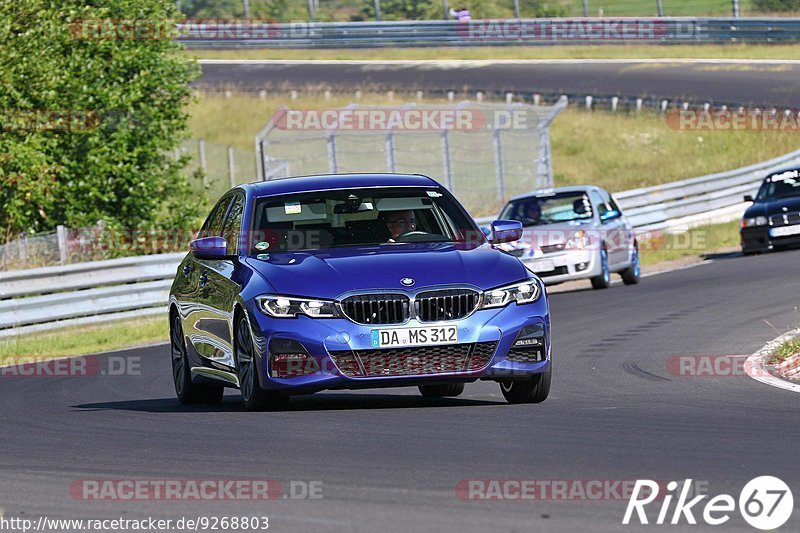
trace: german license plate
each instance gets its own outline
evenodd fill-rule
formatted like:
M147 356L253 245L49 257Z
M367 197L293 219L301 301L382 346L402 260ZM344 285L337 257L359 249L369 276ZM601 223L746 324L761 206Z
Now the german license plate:
M795 235L800 234L800 225L793 226L787 226L783 227L773 228L770 231L772 237L781 237Z
M538 260L529 262L528 267L530 271L537 272L549 272L555 270L554 264L552 260Z
M371 347L377 348L437 345L458 343L458 328L454 324L445 326L410 328L380 329L371 330Z

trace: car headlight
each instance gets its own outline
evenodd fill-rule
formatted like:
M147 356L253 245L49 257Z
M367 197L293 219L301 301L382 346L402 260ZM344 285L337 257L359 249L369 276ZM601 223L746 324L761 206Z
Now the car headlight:
M279 318L294 318L301 314L315 318L334 318L340 316L338 309L334 301L318 299L312 299L300 298L276 295L266 295L257 298L257 302L260 309L266 314L272 317Z
M589 247L589 238L584 230L579 230L573 234L571 238L566 242L565 247L567 249L585 249Z
M769 220L764 216L756 216L758 217L746 218L742 219L742 228L747 227L767 225Z
M502 287L484 292L480 308L496 308L505 306L512 302L519 304L525 304L532 303L538 300L541 294L541 289L537 280L533 279Z

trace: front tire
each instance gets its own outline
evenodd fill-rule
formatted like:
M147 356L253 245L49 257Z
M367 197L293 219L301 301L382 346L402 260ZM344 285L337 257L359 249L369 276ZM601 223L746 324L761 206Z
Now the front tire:
M533 376L534 377L524 380L515 380L501 381L500 385L502 393L508 403L512 404L533 403L540 403L547 399L550 390L552 370L550 366L547 372Z
M600 256L601 272L598 276L591 278L591 282L593 289L599 290L608 288L611 284L611 273L609 268L607 251L604 246L600 252Z
M641 271L638 247L638 243L634 243L634 248L632 254L632 258L631 265L625 270L621 274L624 285L634 285L639 283Z
M444 397L456 397L463 393L465 387L463 383L450 383L450 384L422 385L418 387L422 396L427 398Z
M216 404L220 402L224 393L224 387L205 384L194 384L191 379L191 371L180 317L175 313L172 319L170 331L172 368L173 380L177 397L182 404Z
M284 409L288 406L289 398L280 394L262 389L259 382L256 361L256 353L246 316L240 316L236 326L236 342L235 349L238 379L243 402L247 411L276 411Z

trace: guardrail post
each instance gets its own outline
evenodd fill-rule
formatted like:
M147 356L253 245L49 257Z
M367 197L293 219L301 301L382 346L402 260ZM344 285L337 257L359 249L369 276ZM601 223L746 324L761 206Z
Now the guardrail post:
M336 153L336 148L335 133L331 130L327 132L326 138L327 150L328 154L329 172L332 174L336 174L338 171L338 165Z
M385 147L387 166L388 172L392 173L396 173L395 153L394 136L393 131L389 131L386 136L385 143Z
M57 225L57 239L60 259L60 263L62 266L66 264L68 258L67 255L67 239L66 228L62 225Z
M227 149L229 172L230 184L231 188L236 186L235 172L234 155L234 150L232 146L228 146L228 151Z
M250 17L250 7L249 0L244 0L244 14L246 19L249 19Z
M588 0L583 0L583 15L584 17L588 17L589 16L588 11Z
M495 128L492 133L495 159L495 167L497 186L497 192L498 200L502 203L505 199L504 172L502 144L499 129Z
M519 0L514 0L514 14L515 18L519 19L520 17L520 9Z
M308 0L308 4L307 2L308 8L309 19L310 23L315 21L315 17L313 0Z
M20 262L24 262L26 260L27 256L26 236L23 232L18 235L17 246L18 250L18 254Z
M537 160L536 188L553 187L553 176L551 152L551 145L548 127L539 128L539 156Z
M204 188L208 188L208 180L206 170L207 169L206 162L205 142L204 139L199 139L198 144L199 155L200 163L201 168L203 172L203 184Z
M659 17L663 17L664 15L663 11L662 0L657 0L657 7L658 15Z
M443 19L445 20L449 20L449 14L448 1L446 0L442 0L443 14Z
M376 17L375 18L376 21L381 21L381 13L380 0L374 0L374 5Z
M441 133L442 158L443 162L443 167L446 184L448 190L453 191L452 170L452 164L450 151L449 134L448 129L443 129Z
M732 0L732 9L733 17L735 18L739 18L740 14L739 13L739 1L737 0Z

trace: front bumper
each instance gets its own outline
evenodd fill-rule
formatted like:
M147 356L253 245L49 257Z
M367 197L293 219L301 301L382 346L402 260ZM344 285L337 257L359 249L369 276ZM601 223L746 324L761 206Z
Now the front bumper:
M776 249L794 247L800 246L800 234L783 237L771 237L770 232L771 226L763 225L765 226L755 226L740 229L741 244L743 253L767 252Z
M540 277L546 285L552 285L568 281L587 279L601 275L601 266L598 252L593 250L566 250L534 257L519 257L527 269ZM554 270L543 270L539 267L543 262L554 267Z
M389 375L358 377L350 375L336 364L342 359L331 356L349 352L372 351L371 334L372 329L390 329L394 327L419 327L436 325L412 320L402 325L373 326L356 324L346 319L314 319L302 316L292 319L277 319L266 316L251 303L252 309L248 309L259 355L258 362L260 383L264 389L281 391L287 394L301 394L330 389L354 389L408 386L441 382L468 382L480 379L496 380L521 379L545 372L550 368L550 325L546 295L542 296L537 302L523 305L512 303L503 308L479 310L465 319L445 323L457 325L459 330L459 345L482 346L493 345L493 351L486 356L484 365L465 365L466 370L416 373L407 369L400 375ZM290 340L300 343L317 364L318 370L308 374L287 378L279 378L271 375L269 345L275 339ZM523 328L526 337L535 332L533 336L541 338L541 361L529 362L519 357L518 349L509 358L509 353Z

